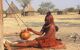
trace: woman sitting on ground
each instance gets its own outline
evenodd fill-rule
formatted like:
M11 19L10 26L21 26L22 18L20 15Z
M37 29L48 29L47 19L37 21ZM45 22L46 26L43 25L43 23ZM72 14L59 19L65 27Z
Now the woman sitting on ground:
M39 35L41 36L31 41L27 41L20 43L14 44L16 45L10 45L13 46L23 47L23 46L27 47L31 46L29 47L36 47L37 46L43 48L49 48L47 47L54 48L65 48L64 44L60 41L56 39L55 35L56 33L55 25L53 16L52 16L50 11L49 11L46 16L45 19L45 23L42 28L40 32L38 32L34 30L31 28L27 28L27 30L37 35Z

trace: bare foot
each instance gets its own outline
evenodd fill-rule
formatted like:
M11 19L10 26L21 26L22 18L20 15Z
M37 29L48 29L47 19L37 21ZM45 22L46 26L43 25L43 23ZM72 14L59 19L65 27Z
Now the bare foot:
M9 43L6 41L4 45L5 45L5 46L8 50L12 50L12 49Z

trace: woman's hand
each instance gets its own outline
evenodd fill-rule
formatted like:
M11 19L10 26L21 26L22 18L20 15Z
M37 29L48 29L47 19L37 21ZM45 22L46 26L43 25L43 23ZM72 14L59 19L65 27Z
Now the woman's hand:
M34 30L31 28L27 28L27 30L33 33L38 35L42 35L42 33L40 32L38 32Z
M27 28L28 31L32 31L32 28Z

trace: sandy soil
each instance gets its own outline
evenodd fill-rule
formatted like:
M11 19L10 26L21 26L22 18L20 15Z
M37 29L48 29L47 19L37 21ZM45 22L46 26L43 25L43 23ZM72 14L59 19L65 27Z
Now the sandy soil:
M79 20L80 16L80 15L76 15L78 14L74 15L54 15L53 14L55 23L59 28L59 30L56 35L57 38L61 38L66 46L66 49L55 49L56 50L80 50L80 38L79 40L80 34L80 21L79 23L80 19ZM4 18L4 35L8 35L5 37L9 40L14 41L11 39L15 39L13 40L15 41L20 39L18 35L17 37L17 33L15 36L15 32L16 33L22 32L20 31L26 28L24 25L16 15L16 17L18 21L18 23L17 22L15 19L16 18ZM27 26L28 27L30 27L34 29L35 30L40 31L42 24L43 26L44 20L44 15L41 15L37 16L30 16L20 17L25 23ZM37 37L39 36L32 34L34 33L31 33L32 35L30 39L28 40L32 40L36 38ZM42 49L32 48L33 49L30 48L25 49L23 50L44 50ZM76 40L77 39L75 43L74 40L76 39L72 38L72 36L73 38L75 34L79 34L75 37L77 37ZM44 49L45 50L55 50L53 49ZM67 19L68 18L70 19ZM19 26L18 24L19 23Z

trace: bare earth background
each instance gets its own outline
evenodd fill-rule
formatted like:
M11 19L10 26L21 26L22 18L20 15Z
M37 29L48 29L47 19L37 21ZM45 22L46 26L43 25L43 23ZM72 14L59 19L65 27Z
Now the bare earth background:
M64 44L66 45L66 49L54 49L57 50L80 50L80 15L76 14L72 15L53 15L55 23L59 28L59 30L56 34L57 39L58 38L61 38L62 39ZM9 40L12 41L20 40L19 36L19 32L22 32L20 31L26 28L22 22L21 22L17 16L15 16L18 20L18 24L17 22L15 19L16 18L4 18L4 28L3 29L4 33L4 37ZM27 27L33 28L35 30L40 31L41 28L44 23L44 21L45 15L39 15L31 16L27 16L21 17L21 15L17 14L18 15L19 15L22 20L26 23ZM32 34L30 39L29 40L35 39L37 36L38 38L38 36L32 33L30 34ZM32 48L27 48L25 49L22 50L42 50L42 49ZM76 42L74 42L74 38L70 38L76 34L78 34ZM55 50L53 49L44 49L45 50ZM20 26L18 25L19 22ZM18 34L15 34L16 33Z

